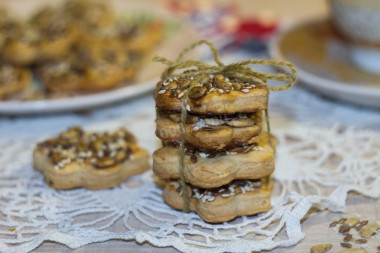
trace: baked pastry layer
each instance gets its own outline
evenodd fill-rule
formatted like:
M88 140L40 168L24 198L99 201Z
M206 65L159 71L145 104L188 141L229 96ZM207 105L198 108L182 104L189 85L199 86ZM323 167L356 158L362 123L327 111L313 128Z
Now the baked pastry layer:
M244 186L244 181L241 187L237 187L233 186L233 183L226 187L214 189L212 192L199 189L194 190L194 188L188 185L188 194L192 196L189 199L189 207L191 211L195 211L205 222L216 223L225 222L233 219L238 216L251 215L264 212L269 211L271 206L270 197L273 181L270 181L268 186L264 186L259 182L253 182L253 184ZM184 210L185 204L180 185L177 181L172 181L166 183L163 193L163 198L167 204L176 209ZM223 189L225 191L219 191Z
M232 181L238 179L258 179L270 175L274 170L274 150L268 143L267 133L263 132L260 136L257 146L251 146L252 150L238 153L233 151L227 151L221 155L208 154L201 152L190 154L186 151L184 158L185 165L184 174L186 181L195 186L206 188L212 188L221 186L227 184ZM180 177L179 168L180 155L178 147L172 146L166 146L155 151L153 155L153 171L159 177L165 179L176 179ZM275 145L274 137L271 142Z
M144 172L150 168L149 159L149 153L137 145L134 137L124 130L119 130L112 134L107 134L85 133L79 128L72 128L67 131L62 133L58 138L48 140L37 145L33 153L34 163L34 168L42 173L50 186L56 189L68 189L80 187L84 187L90 189L102 189L116 186L129 177Z
M261 112L245 115L237 115L233 117L222 116L206 117L194 115L187 119L193 121L186 123L186 135L185 142L190 145L207 149L223 149L231 145L250 144L258 140L255 137L261 133L262 125ZM180 113L172 113L170 114L160 113L156 122L156 136L163 140L170 142L179 143L181 138L180 119Z
M160 109L175 111L180 111L182 102L185 96L186 91L189 97L188 102L187 111L191 113L200 114L225 114L250 113L266 109L267 108L269 91L265 86L261 85L264 81L257 79L257 83L241 83L235 80L230 80L222 75L207 75L200 78L194 77L190 79L186 78L171 78L158 83L156 89L154 96L156 101L156 106Z

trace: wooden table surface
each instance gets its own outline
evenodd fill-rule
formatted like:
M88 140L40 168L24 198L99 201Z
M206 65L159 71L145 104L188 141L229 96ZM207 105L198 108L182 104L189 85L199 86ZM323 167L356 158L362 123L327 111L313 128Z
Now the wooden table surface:
M311 247L317 244L331 243L333 246L331 253L336 253L343 249L340 245L343 238L339 233L329 228L329 223L342 217L359 217L363 220L367 219L380 221L380 199L376 200L367 198L356 194L349 194L347 202L347 213L334 213L325 211L319 212L315 210L309 213L308 217L304 221L302 227L306 235L303 241L293 247L276 249L269 252L278 253L288 252L297 253L309 253ZM146 243L140 245L133 241L118 241L114 240L101 243L94 243L78 249L72 250L64 246L58 245L55 243L46 242L34 251L37 252L64 252L83 253L87 252L98 253L105 252L109 253L126 252L155 252L159 253L174 252L179 252L173 248L156 248ZM380 246L380 238L372 238L368 243L368 253L374 253L377 246Z
M304 240L296 246L289 248L276 249L270 252L276 253L289 252L309 252L312 245L324 243L332 243L334 246L332 252L337 252L342 249L339 244L342 240L342 236L328 227L331 222L341 217L350 217L360 215L362 219L380 220L380 199L376 200L367 198L356 194L350 194L347 201L348 210L346 214L337 213L333 213L325 211L320 212L312 211L304 221L302 226L306 236ZM284 1L274 0L236 0L239 5L243 6L242 10L244 15L252 15L264 11L270 11L278 15L282 18L293 20L303 20L314 17L328 15L327 1L315 0L288 0ZM36 249L35 252L90 252L94 253L107 252L177 252L172 248L157 248L152 246L147 243L140 245L133 241L122 241L114 240L101 243L95 243L73 250L70 249L65 246L50 242L46 242ZM375 239L369 240L368 247L369 252L376 252L375 248L380 245L380 241L377 237L378 243ZM5 4L16 8L22 1L16 0ZM41 1L31 0L30 6L40 5ZM138 2L143 5L149 1L143 0ZM5 3L1 1L0 6ZM24 10L29 8L21 8Z

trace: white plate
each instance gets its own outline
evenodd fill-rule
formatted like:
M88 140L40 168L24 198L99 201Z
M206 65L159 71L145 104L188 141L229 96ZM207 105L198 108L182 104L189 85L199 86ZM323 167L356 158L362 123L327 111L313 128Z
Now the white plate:
M147 61L141 68L137 75L136 82L126 86L113 90L86 95L64 98L46 100L26 101L0 101L0 115L16 115L37 114L74 111L88 109L129 99L149 92L150 91L154 90L155 86L158 81L160 75L165 68L165 65L158 63ZM181 29L175 34L161 44L152 55L158 55L166 57L169 59L175 59L185 46L193 42L198 38L195 32L191 28L184 24L181 24ZM198 55L198 52L191 52L189 56L194 57Z
M38 114L47 113L69 111L75 111L92 108L125 100L141 95L153 90L158 79L154 79L143 83L135 84L121 88L105 92L88 95L57 99L47 100L25 101L12 101L0 102L0 114L13 115Z
M61 112L84 110L126 100L148 93L154 89L160 75L166 66L159 63L154 63L148 60L141 67L137 74L136 81L129 85L113 90L86 95L63 98L45 100L25 101L0 101L0 115L16 115L37 114ZM173 31L171 35L159 44L148 58L157 55L163 56L169 59L175 59L182 50L182 49L198 39L196 31L184 22L172 16L168 12L161 8L157 1L149 1L149 3L136 1L113 0L112 3L116 13L126 15L129 13L133 15L150 13L151 15L168 22L177 27L177 30ZM33 10L38 9L41 5L50 4L50 0L41 0L34 4L29 5L30 1L26 0L20 0L18 1L6 1L8 7L17 15L29 15ZM189 57L194 57L199 54L196 52L191 52ZM55 1L56 5L63 0ZM22 7L28 5L27 9Z
M355 66L350 64L348 58L346 45L333 33L326 20L315 20L306 24L293 25L276 36L270 43L269 48L269 52L272 58L291 61L296 65L298 74L298 79L306 86L312 90L328 97L360 105L368 106L376 108L380 108L380 77L369 73L364 73ZM316 36L309 41L305 41L309 38L300 36L295 37L296 32L302 29L319 29L319 30L310 31L309 37ZM285 39L294 40L289 42L294 43L294 46L286 49L282 44ZM343 68L348 77L342 78L338 77ZM300 56L301 52L308 55L300 61L296 56ZM315 42L326 43L326 45L319 44L314 46L310 44ZM360 82L362 77L368 78L366 81ZM308 56L312 56L313 60L307 60ZM307 42L309 46L304 46ZM301 46L303 50L298 50ZM315 50L315 52L310 51Z

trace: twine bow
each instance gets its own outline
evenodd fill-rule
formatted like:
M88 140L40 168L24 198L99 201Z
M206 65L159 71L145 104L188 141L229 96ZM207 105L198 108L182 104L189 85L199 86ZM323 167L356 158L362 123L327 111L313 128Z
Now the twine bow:
M294 65L286 61L270 60L252 59L225 65L220 61L218 51L212 43L206 40L201 40L192 44L181 52L174 62L163 57L157 56L153 57L153 62L160 62L168 66L161 76L163 81L169 78L180 77L184 78L189 77L195 77L189 88L185 93L181 106L181 120L180 124L181 134L181 139L179 147L180 159L179 167L180 181L184 202L184 212L190 212L190 198L192 193L188 191L184 175L185 161L185 144L186 130L185 125L187 117L187 110L186 106L188 101L188 92L193 86L197 85L202 76L209 75L222 74L231 79L236 79L242 82L257 84L268 87L271 91L283 91L292 87L297 82L297 74ZM214 60L217 65L212 65L196 60L182 60L186 54L202 44L206 44L212 51ZM288 67L290 70L290 74L278 73L268 73L256 70L247 65L254 64L270 65L280 67ZM265 110L268 138L269 143L272 147L269 121L268 110ZM266 83L267 79L283 82L288 82L279 86L271 86ZM173 73L177 70L189 70L189 71L178 73ZM265 184L269 183L269 178L264 178Z
M194 43L182 51L174 62L163 57L157 56L153 57L152 61L162 63L168 66L161 76L162 80L166 80L167 78L180 77L194 77L194 76L222 74L231 79L236 79L243 82L258 84L266 86L273 91L283 91L292 87L297 82L297 73L294 65L288 61L253 59L247 60L225 65L220 61L218 52L214 45L209 41L205 40L201 40ZM196 60L182 60L186 54L202 44L206 44L212 51L214 60L217 65L212 65ZM268 73L256 70L249 66L249 64L254 64L269 65L277 67L288 67L291 73ZM267 85L266 80L271 80L288 83L278 86ZM173 73L177 70L189 70L191 71L179 73Z

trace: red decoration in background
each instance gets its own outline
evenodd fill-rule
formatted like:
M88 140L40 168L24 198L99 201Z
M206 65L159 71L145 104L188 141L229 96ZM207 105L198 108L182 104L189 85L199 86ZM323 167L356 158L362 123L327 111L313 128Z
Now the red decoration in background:
M241 21L235 34L237 43L241 44L250 39L266 40L277 30L278 26L277 22L272 22L268 24L264 23L259 20L255 19L249 19L245 20L241 20Z
M240 13L239 8L236 4L229 2L222 5L220 2L208 0L163 0L165 8L176 14L186 18L188 22L198 29L202 37L212 40L218 44L223 45L223 41L228 44L236 44L241 45L253 40L264 44L278 28L278 22L277 17L273 13L266 11L259 13L253 17L243 18Z

